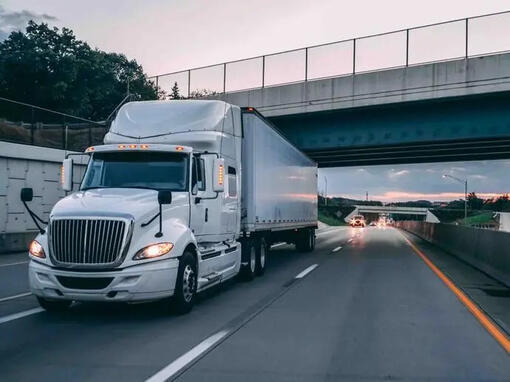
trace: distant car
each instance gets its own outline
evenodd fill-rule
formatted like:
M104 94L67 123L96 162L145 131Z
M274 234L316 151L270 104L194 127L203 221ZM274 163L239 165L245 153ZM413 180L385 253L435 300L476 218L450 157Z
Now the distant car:
M369 226L377 226L377 222L375 221L371 221L369 224Z
M353 227L364 227L366 226L366 222L365 219L363 215L355 215L350 221L350 226Z

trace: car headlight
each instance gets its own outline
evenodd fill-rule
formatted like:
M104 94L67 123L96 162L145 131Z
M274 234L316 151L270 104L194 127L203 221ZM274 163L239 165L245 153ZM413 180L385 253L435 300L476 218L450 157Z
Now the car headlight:
M174 246L173 243L167 242L162 243L153 244L146 247L137 252L133 259L134 260L149 259L165 255L166 254L171 251Z
M43 247L40 243L35 240L32 240L30 243L29 248L29 252L32 256L40 258L45 258L46 256Z

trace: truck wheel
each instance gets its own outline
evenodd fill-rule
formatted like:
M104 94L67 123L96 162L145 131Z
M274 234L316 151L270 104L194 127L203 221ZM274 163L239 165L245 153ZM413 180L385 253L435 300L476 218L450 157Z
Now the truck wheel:
M72 301L64 300L48 300L41 297L37 297L38 302L40 306L44 309L49 312L61 312L65 311L69 308L72 303Z
M267 257L268 247L266 242L264 238L261 238L258 242L256 248L256 262L255 275L260 276L264 274L266 267Z
M310 229L307 229L300 232L298 237L296 241L296 249L300 252L310 252L314 250L315 248L315 237L314 230Z
M185 251L183 255L180 259L174 295L174 307L179 314L184 314L189 312L192 308L194 304L197 285L197 266L194 257L191 252Z
M257 260L257 249L254 240L248 240L242 244L244 244L242 248L242 261L247 265L242 265L241 274L243 280L247 281L251 281L255 276Z

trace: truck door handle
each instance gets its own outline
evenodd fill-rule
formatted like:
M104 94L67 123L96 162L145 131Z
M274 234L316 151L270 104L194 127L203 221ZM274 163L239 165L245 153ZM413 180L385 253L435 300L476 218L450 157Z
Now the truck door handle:
M205 222L208 222L208 208L205 208Z

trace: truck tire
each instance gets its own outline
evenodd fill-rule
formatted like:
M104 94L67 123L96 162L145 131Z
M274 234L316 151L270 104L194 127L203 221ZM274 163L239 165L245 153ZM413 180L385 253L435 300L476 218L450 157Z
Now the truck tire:
M299 232L298 237L296 241L296 249L300 252L310 252L314 250L315 248L315 234L313 229L307 229Z
M256 270L257 258L257 253L256 242L253 240L247 240L243 242L242 249L242 262L247 264L243 264L241 270L241 278L245 281L250 281L254 279Z
M40 306L44 309L49 312L61 312L65 311L69 308L72 303L72 301L64 300L48 300L44 298L40 297L37 297L38 302Z
M267 260L268 251L268 247L265 239L261 237L261 239L257 241L256 250L256 263L255 274L258 276L262 276L265 272Z
M192 308L194 304L196 294L197 282L197 267L195 259L193 255L190 251L186 250L179 260L179 265L173 300L173 304L175 309L178 314L184 314L189 312Z

